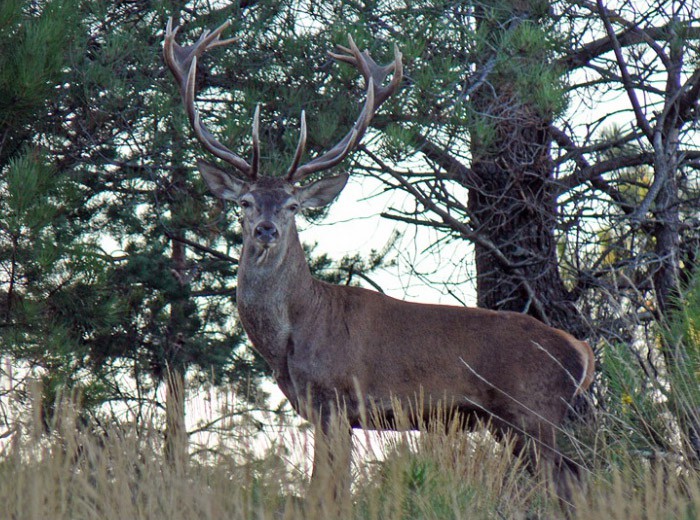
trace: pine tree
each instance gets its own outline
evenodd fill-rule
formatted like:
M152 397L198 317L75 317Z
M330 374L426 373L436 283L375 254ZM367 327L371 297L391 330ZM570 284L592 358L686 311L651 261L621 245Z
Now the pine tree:
M242 333L235 323L232 298L235 291L235 257L222 253L210 255L206 246L198 246L197 236L233 249L240 239L222 219L231 213L209 198L192 168L186 129L170 85L165 84L160 49L166 17L164 6L102 4L91 2L48 1L3 3L0 42L2 48L0 173L2 194L1 243L2 353L23 361L45 381L45 409L49 412L53 394L80 388L88 410L107 400L132 400L137 406L163 382L169 383L168 423L180 439L180 447L170 446L169 452L183 451L184 385L203 380L244 382L265 372L263 364L242 352ZM124 383L126 375L137 384Z

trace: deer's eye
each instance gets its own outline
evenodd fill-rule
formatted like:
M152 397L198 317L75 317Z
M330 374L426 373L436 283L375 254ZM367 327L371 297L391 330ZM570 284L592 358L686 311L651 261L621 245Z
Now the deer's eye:
M242 208L245 209L249 208L251 205L250 201L243 199L245 200L241 200L240 203L239 203Z
M299 204L295 203L292 203L287 206L287 209L292 212L297 212L299 209Z

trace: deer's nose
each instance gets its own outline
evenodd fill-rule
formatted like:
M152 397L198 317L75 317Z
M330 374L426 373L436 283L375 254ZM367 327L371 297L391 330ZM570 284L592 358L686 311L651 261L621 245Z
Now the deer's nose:
M275 225L271 222L267 221L263 221L256 226L255 231L255 238L261 242L267 244L273 242L277 239L278 235L278 231Z

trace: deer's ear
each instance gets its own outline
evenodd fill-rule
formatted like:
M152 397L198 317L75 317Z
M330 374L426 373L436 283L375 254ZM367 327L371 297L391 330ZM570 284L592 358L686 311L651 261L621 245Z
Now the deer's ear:
M244 181L237 179L217 167L202 160L197 159L197 165L199 170L207 184L211 192L218 197L227 200L236 201L248 190L248 183Z
M315 208L324 206L330 203L342 190L345 186L349 177L348 174L342 174L337 176L328 178L323 178L311 184L297 188L297 197L302 207L307 208Z

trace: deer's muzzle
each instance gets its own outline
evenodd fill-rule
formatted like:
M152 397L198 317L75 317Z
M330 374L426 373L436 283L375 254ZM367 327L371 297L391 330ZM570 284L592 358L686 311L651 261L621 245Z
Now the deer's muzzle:
M279 238L279 233L276 226L271 222L267 221L263 221L256 226L254 231L254 235L256 239L261 243L265 245L269 245L275 242Z

